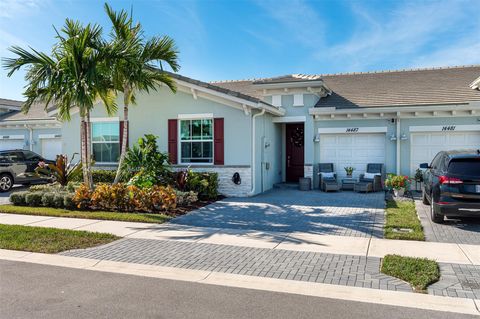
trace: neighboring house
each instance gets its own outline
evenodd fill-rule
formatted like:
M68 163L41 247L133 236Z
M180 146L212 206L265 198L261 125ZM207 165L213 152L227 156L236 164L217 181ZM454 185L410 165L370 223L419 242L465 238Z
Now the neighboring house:
M188 167L201 171L215 171L219 173L220 190L223 194L233 196L248 196L268 190L280 182L297 182L299 177L312 177L317 188L318 184L316 165L321 162L333 162L339 176L345 176L344 166L355 166L354 176L364 172L367 163L384 163L388 172L413 176L420 162L430 162L438 151L456 148L480 148L480 92L478 88L480 66L325 75L289 75L275 78L207 83L173 74L179 90L175 95L165 87L149 94L140 94L137 98L137 105L130 107L130 146L146 133L157 135L160 150L169 152L174 167L178 169ZM121 139L122 115L107 117L99 104L92 113L92 146L97 166L114 167L118 159ZM80 120L78 114L72 114L72 121L62 124L63 153L70 154L80 151ZM238 171L242 183L233 184L232 177Z
M22 102L18 101L4 99L0 99L0 150L23 149L31 150L39 154L48 159L55 159L56 155L62 153L61 132L61 123L56 120L54 116L50 116L44 111L44 106L39 104L33 105L28 114L24 114L20 111Z

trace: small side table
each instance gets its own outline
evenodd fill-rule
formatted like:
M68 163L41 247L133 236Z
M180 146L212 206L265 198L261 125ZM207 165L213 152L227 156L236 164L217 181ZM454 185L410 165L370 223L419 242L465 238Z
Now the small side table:
M356 179L352 178L346 178L342 179L342 190L354 190L354 186L357 181Z

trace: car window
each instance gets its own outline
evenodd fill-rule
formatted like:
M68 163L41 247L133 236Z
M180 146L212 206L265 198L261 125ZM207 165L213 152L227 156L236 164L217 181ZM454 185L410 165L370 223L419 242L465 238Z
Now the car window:
M42 157L39 155L33 152L27 151L24 152L25 158L26 160L31 161L38 161L42 160Z
M23 153L21 152L6 152L1 155L7 160L15 162L22 162L24 159Z
M432 161L431 165L430 166L434 169L438 169L439 163L439 161L442 156L442 154L440 153L436 155Z
M480 176L480 158L467 158L463 159L454 159L450 162L448 167L448 171L450 174L459 175L476 176Z

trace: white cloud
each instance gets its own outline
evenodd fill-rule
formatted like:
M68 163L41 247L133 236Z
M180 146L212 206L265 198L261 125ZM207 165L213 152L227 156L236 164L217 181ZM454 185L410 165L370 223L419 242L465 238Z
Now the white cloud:
M469 41L463 41L459 43L455 43L449 46L434 52L422 55L416 58L411 65L411 67L431 67L446 66L465 65L480 64L480 40L476 39L472 39Z
M470 9L474 7L473 2L457 1L448 2L429 2L421 4L408 2L401 5L389 14L376 14L361 7L353 6L352 9L359 21L355 30L349 40L331 47L328 51L317 54L318 59L330 59L342 64L349 69L358 70L367 69L372 65L396 61L409 64L411 60L418 60L414 64L423 65L421 56L423 52L431 52L424 57L436 58L438 63L443 64L455 61L462 61L461 57L453 58L456 54L460 53L468 55L468 61L479 61L480 57L475 58L472 50L478 47L480 39L474 30L480 29L480 11L475 12ZM463 26L475 24L477 25L471 30Z
M27 14L30 12L34 12L39 9L39 7L46 1L38 0L2 0L0 3L0 17L3 18L12 19L21 15Z

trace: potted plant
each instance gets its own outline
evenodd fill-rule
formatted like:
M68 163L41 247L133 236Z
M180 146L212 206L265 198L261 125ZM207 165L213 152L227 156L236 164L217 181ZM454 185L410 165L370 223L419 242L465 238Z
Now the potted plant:
M350 166L346 166L348 167L344 167L344 168L346 172L346 174L348 178L352 178L353 170L354 172L355 168Z
M396 175L390 175L387 179L385 183L387 187L392 188L395 196L396 197L401 197L403 196L406 189L408 188L409 180L408 176Z

